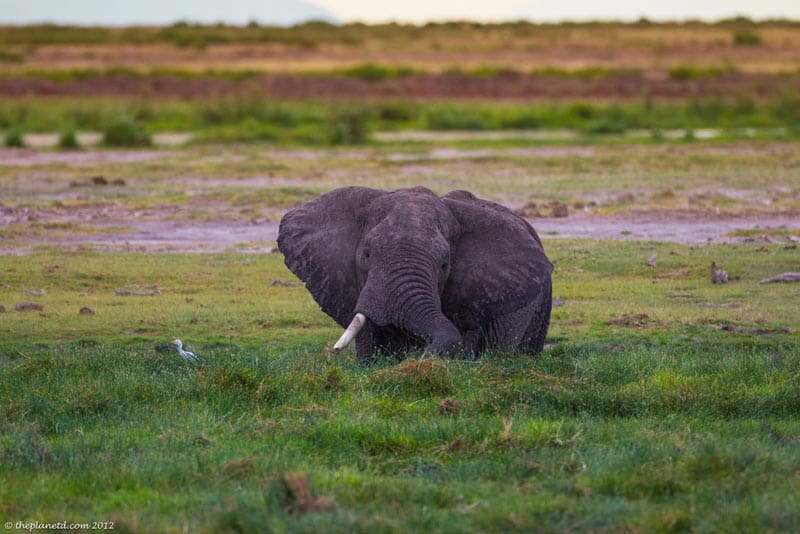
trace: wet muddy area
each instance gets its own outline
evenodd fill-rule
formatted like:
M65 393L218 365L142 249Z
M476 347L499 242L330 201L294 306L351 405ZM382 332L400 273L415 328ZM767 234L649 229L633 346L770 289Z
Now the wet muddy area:
M215 252L232 251L267 253L274 250L280 218L289 209L321 191L352 183L390 189L420 184L444 191L481 185L478 195L496 199L528 219L545 240L566 238L671 242L692 245L762 241L794 246L800 239L799 192L794 183L794 143L734 143L680 147L609 148L582 145L475 148L431 147L425 150L384 150L366 147L339 150L283 149L276 147L202 149L94 150L75 152L0 149L0 171L8 198L0 198L0 254L26 254L41 246L74 249L146 252ZM764 184L747 174L742 178L737 167L720 177L701 168L685 170L678 162L672 184L648 181L648 169L666 165L663 152L682 161L702 161L715 153L747 154L779 162L765 172ZM642 163L607 170L621 150L626 158L639 157ZM567 176L564 191L553 186L543 191L548 179ZM121 164L136 169L123 180L113 172ZM571 178L573 174L598 182L592 189ZM744 173L762 172L761 159L756 159ZM568 205L551 199L573 197ZM208 171L191 165L214 164ZM543 196L529 197L531 190Z
M174 220L175 209L150 210L136 215L105 206L96 210L86 206L70 217L61 210L39 210L33 218L38 227L44 229L41 233L25 236L23 240L11 240L0 247L0 254L27 254L39 246L52 246L68 249L83 249L150 253L169 252L209 253L231 251L251 253L274 253L280 213L268 219L203 221L199 222ZM544 240L571 238L606 240L632 240L670 242L693 245L752 242L786 242L790 244L800 239L800 217L782 214L766 215L721 216L689 211L632 211L613 215L574 214L564 217L539 217L529 220ZM63 224L65 220L81 222L77 232L48 232L48 222ZM4 209L2 220L9 222L9 209ZM734 232L746 233L746 236L732 236Z
M147 161L169 157L171 153L161 150L113 150L91 151L70 151L52 152L29 149L0 149L0 166L17 167L27 167L54 164L63 164L73 167L106 163L114 164L129 163Z
M769 237L774 230L786 230L800 237L800 216L759 214L738 216L718 215L687 211L633 211L614 215L595 215L579 214L561 218L538 218L530 221L542 237L581 238L604 240L631 240L672 242L691 245L744 242L756 240L770 241L780 239ZM745 230L754 231L747 236L733 237L731 233ZM763 236L756 231L764 231Z

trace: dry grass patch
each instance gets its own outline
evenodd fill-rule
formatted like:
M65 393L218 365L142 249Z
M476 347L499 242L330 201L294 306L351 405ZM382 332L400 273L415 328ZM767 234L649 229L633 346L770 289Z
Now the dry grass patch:
M454 387L452 376L446 362L436 358L426 359L408 359L393 367L378 372L372 380L375 385L388 391L396 391L412 395L425 396L446 395L452 392Z

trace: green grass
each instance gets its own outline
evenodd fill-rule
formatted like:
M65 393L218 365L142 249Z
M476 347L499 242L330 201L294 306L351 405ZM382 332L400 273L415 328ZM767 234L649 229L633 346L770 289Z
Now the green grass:
M715 95L690 98L683 102L656 102L649 98L617 103L574 102L558 103L424 102L367 100L363 101L274 101L252 98L222 98L218 100L167 100L156 102L127 98L72 99L23 98L0 102L0 129L19 129L29 132L54 132L67 128L104 132L115 126L125 134L125 142L143 137L130 135L134 129L151 132L196 131L198 141L268 141L281 144L332 145L361 144L368 140L371 132L378 130L475 130L566 129L593 134L620 134L630 130L663 130L687 128L717 128L727 130L735 137L738 129L750 128L779 130L778 137L794 138L800 131L800 115L797 94L788 93L780 97L764 100L742 96L728 98ZM646 142L663 142L654 135ZM119 126L122 117L126 118L125 127ZM695 71L690 69L685 75L694 76Z
M381 361L373 367L358 366L350 350L338 356L325 350L341 330L318 309L302 286L268 286L272 278L292 279L279 256L75 253L54 250L1 259L0 342L0 516L13 521L113 521L120 531L246 531L267 529L297 531L426 531L701 530L793 531L800 527L797 479L800 404L797 285L758 285L764 276L796 267L796 253L775 244L756 254L752 245L693 248L669 244L548 241L544 244L556 266L554 293L566 303L554 309L550 345L536 360L511 354L490 354L476 363L437 360ZM186 365L172 349L156 350L178 336L207 361L201 366ZM711 285L706 271L712 259L740 278L724 286ZM158 286L156 296L118 296L115 288ZM42 302L42 312L14 312L15 301ZM47 289L39 298L24 294L21 287ZM643 260L658 252L658 268L650 268ZM641 316L635 323L616 320L626 314ZM85 305L94 315L77 313Z
M758 46L762 44L762 39L760 35L756 32L750 31L736 31L733 36L733 43L737 46Z
M10 148L21 148L25 146L23 132L18 128L11 128L5 135L4 146Z
M119 115L110 119L103 132L103 142L106 146L113 147L146 147L152 145L152 139L149 133L143 125L126 115Z
M58 158L72 158L71 154L29 154L39 176L31 180L31 165L1 166L0 173L8 206L51 208L66 214L83 209L97 211L102 204L131 212L150 209L167 209L171 220L246 220L266 217L274 221L280 217L279 209L292 207L333 188L355 184L386 189L424 185L442 194L455 189L465 189L509 205L557 201L568 204L597 202L593 212L607 213L631 210L692 210L702 213L790 215L800 209L798 159L794 142L757 141L672 143L665 146L608 144L587 136L580 147L532 146L535 141L460 141L435 143L389 143L355 147L279 148L264 143L236 144L200 144L175 150L153 150L124 154L124 165L98 150L81 154L81 166L66 164ZM19 222L0 232L18 237L28 233L42 234L34 222ZM110 186L94 186L88 178L104 175ZM436 158L433 151L452 152L452 157ZM120 179L126 185L112 185Z

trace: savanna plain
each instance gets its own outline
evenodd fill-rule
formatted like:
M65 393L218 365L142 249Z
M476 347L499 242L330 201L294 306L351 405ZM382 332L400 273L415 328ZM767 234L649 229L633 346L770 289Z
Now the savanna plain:
M395 532L620 531L643 532L788 532L800 530L800 283L760 283L782 273L800 271L800 119L796 54L800 32L796 23L735 20L711 24L552 25L300 26L291 29L176 26L162 29L32 28L3 32L0 47L0 125L7 147L0 150L0 512L2 523L100 523L122 532ZM345 184L391 189L422 184L440 193L463 188L516 209L539 231L554 266L554 311L545 351L535 357L497 351L469 361L410 354L359 366L351 349L336 354L329 349L342 330L320 310L275 249L276 225L287 209ZM186 363L169 343L177 337L204 362ZM728 273L728 283L711 283L711 262Z

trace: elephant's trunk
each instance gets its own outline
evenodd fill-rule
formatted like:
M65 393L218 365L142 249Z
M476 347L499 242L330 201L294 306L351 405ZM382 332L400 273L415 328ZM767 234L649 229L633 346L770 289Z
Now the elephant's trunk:
M363 313L372 322L378 326L393 325L429 342L428 350L439 354L452 355L458 351L461 336L459 330L442 312L437 280L430 273L430 267L422 268L419 261L415 261L409 253L393 263L393 268L381 273L370 272L365 285L361 292L355 312Z

